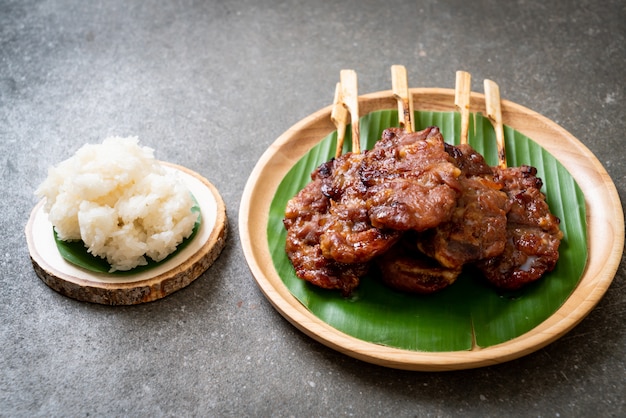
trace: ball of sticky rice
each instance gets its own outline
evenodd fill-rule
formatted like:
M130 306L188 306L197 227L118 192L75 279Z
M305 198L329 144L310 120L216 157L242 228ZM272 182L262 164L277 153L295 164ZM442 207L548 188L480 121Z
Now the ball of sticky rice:
M166 170L154 157L154 151L150 148L140 146L137 137L109 137L100 144L85 144L70 158L49 169L48 176L35 192L38 197L46 199L44 208L60 240L82 240L90 254L106 259L111 266L111 272L128 270L147 263L146 257L158 262L170 255L182 241L191 235L199 213L192 211L194 202L190 192L180 179L170 170Z

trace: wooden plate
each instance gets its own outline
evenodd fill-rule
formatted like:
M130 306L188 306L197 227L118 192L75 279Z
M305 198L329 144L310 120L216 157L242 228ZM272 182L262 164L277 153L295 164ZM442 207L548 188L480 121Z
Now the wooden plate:
M252 274L266 297L283 316L299 329L316 340L347 355L379 365L407 370L438 371L474 368L505 362L523 356L539 349L554 341L572 329L591 311L605 293L613 279L621 259L624 243L624 218L618 194L610 177L596 157L577 139L554 122L522 106L503 100L501 105L504 123L534 140L558 159L573 176L585 195L587 205L589 250L588 262L582 278L576 289L559 310L534 329L514 339L498 345L466 351L444 352L419 352L388 347L363 341L343 333L317 318L294 297L283 283L273 265L267 241L267 229L269 209L277 187L290 168L310 149L335 129L330 119L331 106L322 109L300 121L278 138L262 156L251 174L244 190L239 215L239 227L243 250ZM454 111L454 90L433 88L411 89L415 110L434 111ZM362 115L381 109L397 109L397 103L390 90L359 96L359 105ZM481 112L486 108L483 94L472 93L470 112Z
M33 266L37 274L48 286L62 294L78 300L110 305L129 305L153 301L166 296L188 285L208 269L218 257L224 247L227 234L227 220L224 202L216 188L207 180L198 174L183 167L162 162L166 169L177 173L196 199L201 211L202 221L196 234L186 247L170 259L148 270L130 275L99 274L78 267L66 261L59 253L53 235L52 225L43 209L44 201L40 201L33 210L26 227L26 236Z

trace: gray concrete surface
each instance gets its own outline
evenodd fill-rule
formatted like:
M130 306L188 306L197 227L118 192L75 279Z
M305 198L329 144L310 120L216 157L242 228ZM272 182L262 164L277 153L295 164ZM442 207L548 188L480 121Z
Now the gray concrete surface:
M484 77L498 81L503 97L542 113L578 137L598 158L616 183L622 202L626 196L625 138L626 4L622 1L479 1L449 0L409 1L309 1L299 0L155 1L4 0L0 2L0 85L1 225L5 235L0 244L0 417L43 416L535 416L540 417L625 416L626 273L623 262L611 287L592 313L567 335L538 352L505 364L473 370L442 373L421 373L391 370L355 360L315 342L284 320L260 292L247 267L238 238L238 209L245 181L261 154L279 135L300 119L329 104L341 68L352 68L358 71L360 93L389 89L391 64L405 64L413 87L453 87L457 68L473 73L473 89L481 91ZM154 147L158 158L190 167L210 179L222 192L231 222L229 243L216 264L192 285L158 302L133 307L110 307L78 302L57 294L38 279L31 267L23 229L36 199L33 192L50 166L68 157L85 142L98 142L111 135L139 135L142 144Z

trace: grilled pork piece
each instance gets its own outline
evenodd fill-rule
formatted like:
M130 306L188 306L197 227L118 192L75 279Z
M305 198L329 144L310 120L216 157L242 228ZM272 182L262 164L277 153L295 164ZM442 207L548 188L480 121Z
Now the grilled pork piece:
M321 165L311 174L312 182L307 185L293 198L288 202L283 222L287 230L286 251L298 277L317 286L328 289L339 289L345 294L349 294L359 284L359 277L367 272L367 266L361 263L353 265L344 265L323 256L319 243L320 237L329 218L330 199L322 193L322 186L331 173L332 161Z
M403 292L422 294L429 294L442 290L455 282L462 269L461 267L455 268L448 268L441 265L434 259L427 256L418 250L416 238L412 233L408 232L403 237L401 241L396 244L386 253L374 260L378 269L380 277L387 286Z
M462 144L458 146L446 145L446 150L451 156L462 173L458 180L461 187L460 196L449 220L423 233L418 240L418 246L425 254L437 260L442 266L457 269L468 263L497 256L503 252L506 238L507 215L510 205L506 194L500 190L502 186L494 181L491 168L486 162L483 157L467 144Z
M404 292L431 293L452 284L465 264L475 264L492 284L502 289L516 289L537 279L555 267L562 233L559 228L559 219L550 213L536 169L526 166L515 168L491 168L483 157L466 144L455 146L445 144L438 128L432 127L421 131L409 133L399 128L386 129L373 149L362 154L348 153L320 165L311 175L312 182L289 201L283 222L287 230L286 252L300 278L320 287L339 290L346 296L356 288L374 260L388 285Z
M554 269L559 257L558 250L563 234L559 228L560 220L550 212L545 196L540 190L543 182L536 176L537 172L536 168L528 166L505 168L494 168L494 180L502 185L502 189L508 196L511 208L507 216L507 231L504 251L501 255L480 261L476 264L490 283L501 289L514 290L538 279L545 273Z
M398 231L384 231L372 226L365 208L363 196L365 189L358 175L363 155L348 153L319 166L312 175L313 181L288 202L284 222L287 232L286 252L295 269L297 276L316 285L324 288L341 290L343 294L348 294L359 285L359 277L367 273L370 260L389 249L402 234Z
M324 256L342 263L368 262L373 258L389 249L402 234L398 231L380 229L372 226L366 209L364 196L366 189L359 176L363 154L347 153L335 159L332 165L332 171L326 183L322 186L322 192L330 198L329 218L320 237L320 245Z
M372 225L402 231L413 230L420 231L438 226L442 222L449 219L455 207L461 187L458 181L460 171L445 150L443 137L437 127L431 127L421 131L410 133L398 128L390 128L384 131L381 138L372 149L365 154L361 170L361 178L366 186L366 205Z

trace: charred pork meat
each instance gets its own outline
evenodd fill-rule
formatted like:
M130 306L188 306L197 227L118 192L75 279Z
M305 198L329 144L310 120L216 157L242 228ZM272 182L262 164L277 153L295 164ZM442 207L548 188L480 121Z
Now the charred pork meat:
M375 263L385 283L398 290L417 293L431 293L442 289L453 283L465 265L475 265L494 286L504 289L517 289L553 269L558 259L558 248L563 235L559 228L559 219L552 215L541 191L542 183L533 167L491 168L482 156L466 144L455 146L446 144L438 128L431 127L418 132L407 132L398 128L388 128L373 148L365 153L347 153L320 165L311 175L312 181L288 202L283 222L287 230L286 252L300 278L320 287L339 290L346 296L358 286L360 280Z
M396 290L403 292L421 294L430 294L441 290L453 284L461 272L462 267L452 268L444 267L436 260L418 250L416 234L408 231L398 243L381 256L374 259L381 280L388 286Z
M499 168L494 168L495 181L502 185L502 189L508 196L511 207L507 215L507 231L504 251L498 256L479 261L477 265L489 282L501 289L514 290L538 279L545 273L554 269L559 257L558 250L563 234L559 227L560 220L552 214L546 201L546 196L541 192L542 180L536 176L537 172L536 168L524 165L519 167Z
M366 197L366 205L371 221L374 226L402 231L412 230L421 231L438 226L442 222L449 219L455 207L461 189L458 179L460 171L444 148L444 140L438 128L432 127L420 131L409 133L398 128L391 128L384 131L381 138L372 149L365 154L361 170L361 177L367 188Z
M287 230L286 252L295 269L297 276L322 288L341 290L343 294L348 294L359 285L359 278L367 273L370 260L390 248L401 235L399 231L383 231L371 225L363 200L364 187L358 175L362 158L360 154L348 153L319 166L312 175L312 181L293 198L288 203L283 222Z
M418 246L425 254L435 259L444 267L457 269L468 263L496 256L503 252L506 238L507 215L510 205L506 194L501 190L502 186L495 181L491 168L480 154L466 144L456 146L446 145L447 152L451 155L462 174L458 178L461 189L459 198L449 220L424 232L418 240Z

